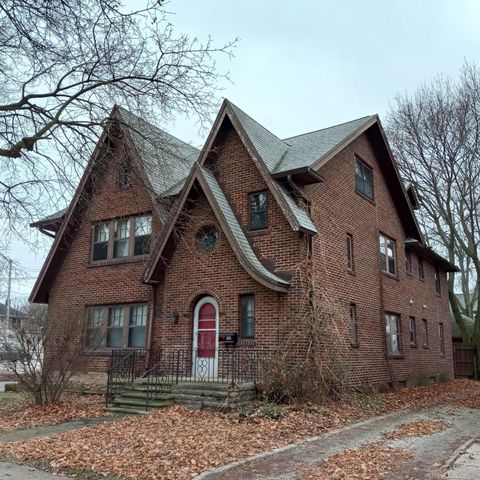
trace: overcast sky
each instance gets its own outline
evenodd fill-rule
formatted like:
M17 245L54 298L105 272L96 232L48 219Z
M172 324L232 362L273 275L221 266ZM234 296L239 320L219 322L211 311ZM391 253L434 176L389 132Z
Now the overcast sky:
M221 0L183 1L172 0L167 6L176 29L203 39L210 35L219 45L239 37L234 59L220 62L221 67L229 70L233 84L223 83L224 90L222 94L281 138L321 128L377 112L383 118L396 95L414 91L422 82L428 82L438 73L456 76L464 60L480 63L480 2L476 0L350 0L346 1L298 0L291 2L248 0L237 2ZM28 269L29 281L13 284L13 296L27 295L47 253L48 243L40 244L37 252L32 252L19 242L15 242L10 253ZM183 120L162 127L182 139L200 146L203 140L193 119Z

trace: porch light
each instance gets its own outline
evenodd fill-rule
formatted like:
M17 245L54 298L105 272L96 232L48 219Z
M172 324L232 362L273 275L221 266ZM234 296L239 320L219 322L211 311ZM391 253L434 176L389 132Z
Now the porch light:
M178 324L179 316L178 312L177 311L173 311L171 315L171 320L172 324Z

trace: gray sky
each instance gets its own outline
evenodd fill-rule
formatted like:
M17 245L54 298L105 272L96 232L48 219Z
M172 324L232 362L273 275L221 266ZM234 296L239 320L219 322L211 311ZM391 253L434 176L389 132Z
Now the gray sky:
M248 0L237 2L221 0L185 1L171 0L168 6L175 29L204 39L210 35L218 45L240 37L234 59L220 61L220 67L229 70L233 84L223 83L224 91L220 94L228 98L277 135L285 137L314 130L377 112L383 119L395 95L414 91L421 83L429 81L438 73L456 76L464 60L480 63L480 3L476 0L346 0L334 2L306 0L291 2ZM48 242L41 242L37 252L32 252L20 242L14 242L10 254L22 262L31 277L36 276L47 253ZM200 146L205 135L199 135L194 119L182 119L171 125L161 125L164 129L184 140ZM33 283L32 278L22 284L13 282L13 296L28 295ZM129 0L128 5L135 5L135 0Z

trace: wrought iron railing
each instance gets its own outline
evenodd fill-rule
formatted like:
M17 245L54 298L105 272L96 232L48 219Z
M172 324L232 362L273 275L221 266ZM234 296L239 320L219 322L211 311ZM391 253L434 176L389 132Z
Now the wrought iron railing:
M147 402L155 398L173 384L177 384L181 382L206 382L231 384L242 383L255 383L259 381L269 362L273 352L267 350L238 346L223 346L217 349L175 349L151 350L112 350L111 364L108 375L107 396L107 403L113 400L115 396L133 384L136 379L144 377L147 390Z

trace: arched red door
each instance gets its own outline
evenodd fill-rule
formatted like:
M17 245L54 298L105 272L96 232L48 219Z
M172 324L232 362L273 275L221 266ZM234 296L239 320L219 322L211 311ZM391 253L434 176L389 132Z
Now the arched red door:
M193 350L193 375L200 380L212 380L216 377L218 358L217 360L218 338L218 306L216 300L212 297L203 297L197 304L195 308L194 315Z

